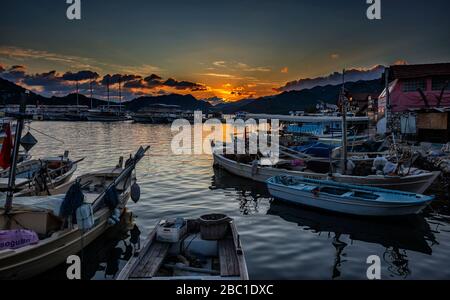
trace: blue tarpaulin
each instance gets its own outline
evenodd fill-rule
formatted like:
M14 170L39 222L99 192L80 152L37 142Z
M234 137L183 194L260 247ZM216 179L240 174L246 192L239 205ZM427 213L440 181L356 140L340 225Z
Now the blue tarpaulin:
M317 142L313 142L308 144L301 146L292 147L291 149L295 151L310 155L315 157L328 158L335 147L335 146Z

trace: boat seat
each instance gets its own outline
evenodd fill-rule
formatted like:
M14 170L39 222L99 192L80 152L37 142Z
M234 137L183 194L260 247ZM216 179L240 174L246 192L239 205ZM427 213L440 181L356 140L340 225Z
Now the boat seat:
M132 273L129 277L136 278L150 278L155 276L157 272L160 268L164 260L168 254L171 245L170 243L166 243L155 241L151 245L149 250L145 254L145 255L140 262L138 266Z
M232 238L225 238L227 239L219 240L218 243L219 252L220 272L221 276L229 277L230 276L240 276L239 265L235 247L234 242Z

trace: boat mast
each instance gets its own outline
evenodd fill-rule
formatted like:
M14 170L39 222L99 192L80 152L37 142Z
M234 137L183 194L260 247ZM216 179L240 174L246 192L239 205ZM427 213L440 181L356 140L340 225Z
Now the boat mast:
M30 117L26 115L26 95L28 95L29 91L26 91L26 94L21 94L20 108L18 113L11 114L17 119L17 125L14 142L13 149L12 157L12 161L9 172L7 193L5 205L5 213L8 214L12 208L13 197L15 188L16 172L17 163L19 152L21 137L23 129L24 120Z
M79 89L79 84L77 79L76 84L76 96L77 110L78 114L79 112L79 94L78 96L79 92L78 93Z
M347 136L347 100L345 96L345 70L344 68L342 75L342 81L343 79L342 86L341 96L342 116L342 139L343 161L343 174L346 175L347 173L347 168L348 156L347 149L348 145Z
M121 90L121 79L119 79L119 112L121 112L121 103L122 99Z
M93 106L93 97L92 82L92 78L89 83L90 93L90 107L92 110Z
M109 95L109 77L107 77L107 107L109 111L110 105L109 100L110 102Z

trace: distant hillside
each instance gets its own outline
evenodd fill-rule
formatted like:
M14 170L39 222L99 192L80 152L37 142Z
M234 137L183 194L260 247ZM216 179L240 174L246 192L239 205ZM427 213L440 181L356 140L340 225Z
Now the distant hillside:
M221 111L224 113L231 113L242 111L258 113L286 114L290 111L307 110L315 107L319 100L328 103L336 104L341 90L341 85L328 85L323 87L318 87L297 91L291 91L268 97L264 97L256 99L246 99L236 102L219 104L213 107L209 102L198 100L193 95L182 95L176 94L148 97L140 97L124 103L128 110L135 111L153 104L177 105L186 110L200 110L205 111L212 110ZM6 80L0 78L0 104L18 104L20 99L20 95L24 90L23 88ZM382 80L376 80L352 82L346 83L346 89L351 93L362 93L379 94L383 90L384 84ZM44 105L74 105L77 103L76 98L76 94L70 94L63 97L55 97L47 98L32 92L29 98L29 105L43 104ZM89 106L91 102L90 98L80 94L79 97L79 104ZM93 99L93 106L106 105L108 102L98 99Z
M191 95L186 95L173 94L169 95L165 95L152 97L140 97L132 100L126 103L127 110L135 111L153 104L157 104L176 105L180 106L184 110L200 110L204 111L211 110L212 106L210 103L203 101L197 99Z
M291 111L298 111L307 110L315 107L319 100L327 103L336 104L342 87L342 85L329 85L322 87L316 87L311 89L307 89L299 91L292 91L286 92L273 96L260 98L250 103L240 107L238 110L255 113L287 114ZM382 80L376 79L378 80L362 81L346 83L345 88L351 93L367 93L380 94L384 87Z
M224 112L222 113L228 114L233 113L240 110L240 108L253 102L256 99L245 99L241 100L233 102L229 102L221 103L217 105L214 106L214 110Z
M124 103L127 108L132 111L136 111L151 104L156 104L177 105L186 110L201 110L206 111L211 109L212 105L209 103L204 101L200 101L191 95L184 95L173 94L171 95L167 95L151 97L140 97ZM20 98L25 89L7 80L0 78L0 104L19 104ZM53 97L49 98L33 93L32 92L28 98L28 105L77 105L77 94L71 94L61 97ZM90 107L91 103L91 99L79 93L78 98L79 105L85 105ZM93 107L107 105L107 101L94 98L93 97L92 102Z

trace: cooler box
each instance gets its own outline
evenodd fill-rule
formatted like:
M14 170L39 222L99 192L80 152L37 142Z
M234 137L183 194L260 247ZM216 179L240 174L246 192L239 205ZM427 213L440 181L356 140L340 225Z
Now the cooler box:
M158 225L156 235L156 239L161 242L175 243L179 241L185 235L187 231L187 223L185 219L181 218L166 220L162 220Z

